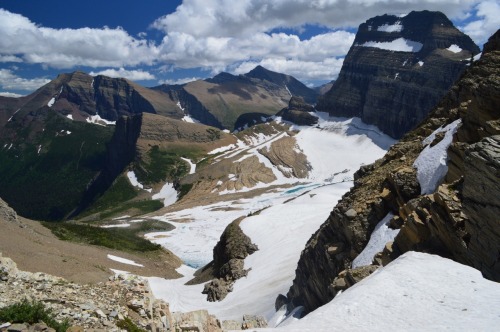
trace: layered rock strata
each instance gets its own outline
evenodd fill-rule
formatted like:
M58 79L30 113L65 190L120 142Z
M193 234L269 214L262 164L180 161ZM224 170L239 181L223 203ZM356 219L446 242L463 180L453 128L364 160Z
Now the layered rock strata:
M360 25L354 41L344 61L340 74L330 90L320 98L316 107L319 111L328 112L333 116L360 117L364 122L378 126L383 132L395 138L400 138L423 120L460 76L473 55L479 53L479 49L470 38L455 28L445 15L439 12L422 11L410 13L403 17L389 15L377 16Z
M485 277L496 281L500 280L500 225L499 212L500 182L499 171L500 153L499 148L500 122L500 32L497 32L484 47L484 53L480 60L474 63L423 123L391 148L385 156L371 165L364 166L356 173L354 187L347 193L333 210L327 220L307 243L299 261L294 282L287 295L290 306L303 306L309 312L331 300L345 285L339 279L348 272L354 259L364 249L376 224L391 211L395 216L390 223L392 228L402 228L393 243L388 243L382 253L375 257L374 264L386 264L408 250L424 251L439 254L479 269ZM433 146L441 142L445 135L430 135L437 129L451 123L460 118L462 123L453 137L453 142L448 149L448 170L442 184L427 195L421 195L421 187L413 164L424 148L424 138L427 145Z

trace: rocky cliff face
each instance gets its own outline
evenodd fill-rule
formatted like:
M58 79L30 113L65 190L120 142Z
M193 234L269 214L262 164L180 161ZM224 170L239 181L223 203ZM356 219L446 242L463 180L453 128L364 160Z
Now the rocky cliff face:
M387 134L395 138L400 138L424 119L460 76L472 55L479 53L479 49L469 37L458 31L443 13L423 11L411 13L403 17L385 15L372 18L360 25L354 42L345 59L341 72L329 92L319 99L317 109L335 116L360 117L364 122L376 125Z
M346 286L345 277L351 273L352 262L365 247L375 226L390 212L394 214L389 227L401 229L393 243L387 243L384 251L376 256L373 264L385 264L408 250L424 251L439 254L479 269L485 277L496 281L500 280L500 179L499 175L500 163L500 109L500 32L496 32L485 46L482 58L472 66L450 91L426 120L391 148L385 156L371 165L362 167L356 174L354 188L344 196L327 220L308 242L299 261L294 282L287 295L289 303L293 306L304 305L307 313L331 300L339 290ZM421 194L423 189L414 163L425 147L436 146L444 141L443 127L459 120L463 122L453 137L453 142L447 151L449 167L442 184L428 194Z
M293 96L290 100L289 106L280 111L277 115L282 117L284 120L292 122L299 125L307 125L311 126L318 123L318 118L310 114L310 112L314 112L313 106L306 104L302 98Z

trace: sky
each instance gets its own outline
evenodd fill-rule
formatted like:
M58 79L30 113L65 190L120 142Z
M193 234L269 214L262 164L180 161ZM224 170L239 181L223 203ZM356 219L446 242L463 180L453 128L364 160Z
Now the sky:
M79 70L95 75L101 74L113 77L124 77L146 86L183 83L193 80L211 77L222 71L238 74L246 73L258 65L293 76L310 86L317 86L335 79L340 71L344 58L352 44L358 25L375 15L408 13L413 10L439 10L446 14L460 30L466 33L481 47L490 35L500 27L500 0L320 0L137 0L103 1L91 0L79 1L47 0L0 0L0 95L14 96L28 94L60 74Z

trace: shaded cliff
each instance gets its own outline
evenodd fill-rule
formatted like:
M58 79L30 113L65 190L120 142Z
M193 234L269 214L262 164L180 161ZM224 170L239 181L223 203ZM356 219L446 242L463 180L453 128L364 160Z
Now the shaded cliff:
M479 53L479 49L470 38L455 28L445 15L439 12L422 11L411 13L403 17L389 15L377 16L360 25L354 42L345 59L339 76L329 91L319 99L317 106L318 111L329 112L332 116L360 117L364 122L376 125L385 133L395 138L400 138L424 119L460 76L472 55Z
M83 197L77 208L71 213L70 217L74 216L78 214L89 206L111 186L113 182L135 158L136 154L136 144L141 132L142 120L142 114L129 117L120 117L117 122L113 136L107 145L105 161L102 169L97 176L89 185L83 196Z
M386 264L408 250L423 251L442 255L479 269L485 277L496 281L500 280L500 179L500 111L500 32L496 32L485 46L482 58L471 67L451 89L427 119L391 148L385 156L371 165L364 166L356 173L354 186L335 207L327 220L311 238L302 253L297 267L295 280L287 295L289 303L293 306L303 305L307 313L331 300L341 288L341 279L351 272L352 262L364 249L376 225L389 213L395 214L390 221L390 228L402 228L393 243L387 243L383 252L375 256L374 264ZM439 186L430 190L430 194L423 195L422 179L413 164L423 151L444 143L446 128L454 127L459 121L463 122L453 137L453 142L447 150L448 166L445 178Z

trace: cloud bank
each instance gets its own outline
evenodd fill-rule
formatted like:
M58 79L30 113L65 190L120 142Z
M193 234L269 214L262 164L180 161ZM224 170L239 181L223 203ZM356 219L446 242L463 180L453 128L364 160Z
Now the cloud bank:
M238 74L248 71L258 64L273 70L292 75L301 80L310 81L335 79L340 71L343 59L354 39L354 33L348 31L371 17L387 13L407 13L412 10L440 10L453 19L475 18L463 24L462 29L481 45L500 25L500 5L497 0L427 0L421 1L407 0L240 0L185 0L175 11L151 22L151 27L163 33L163 38L156 41L146 39L150 35L142 32L133 36L121 28L107 28L55 29L38 25L22 15L0 9L0 63L39 64L46 68L71 69L80 66L96 68L95 74L139 80L164 79L161 74L158 78L150 72L163 73L159 68L167 66L174 69L202 68L214 74L224 70ZM20 87L30 85L26 80ZM310 33L302 35L305 30Z

